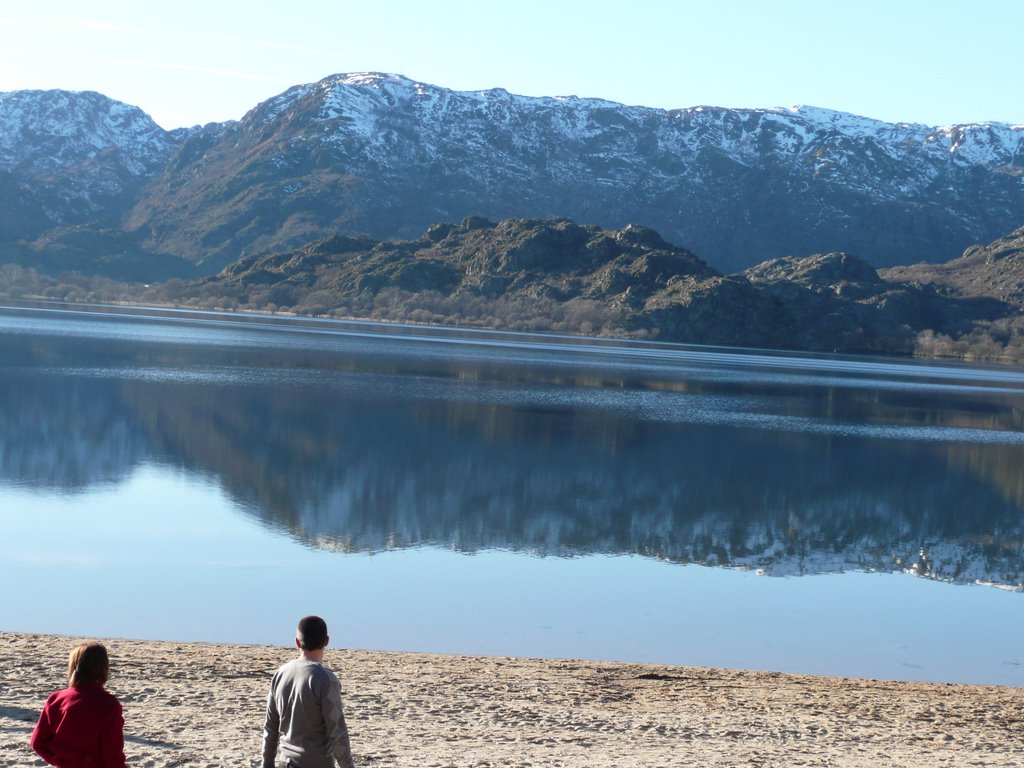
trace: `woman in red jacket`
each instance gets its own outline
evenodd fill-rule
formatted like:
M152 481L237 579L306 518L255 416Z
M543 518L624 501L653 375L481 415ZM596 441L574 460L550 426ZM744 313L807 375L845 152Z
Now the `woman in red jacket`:
M105 647L97 642L79 644L70 654L68 672L69 687L51 694L48 698L30 740L31 748L47 762L59 768L125 768L122 707L116 698L104 689L109 673L109 658Z

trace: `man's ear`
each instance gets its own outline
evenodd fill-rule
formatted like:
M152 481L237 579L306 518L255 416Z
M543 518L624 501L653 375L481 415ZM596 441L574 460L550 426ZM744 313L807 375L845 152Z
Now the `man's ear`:
M329 636L326 636L324 642L324 647L327 647L328 644L330 639Z
M300 639L296 637L295 640L295 646L301 650L301 643Z

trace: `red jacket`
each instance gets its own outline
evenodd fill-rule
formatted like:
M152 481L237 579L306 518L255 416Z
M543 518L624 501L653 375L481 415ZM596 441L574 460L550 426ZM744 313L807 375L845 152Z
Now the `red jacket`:
M31 748L47 762L59 768L125 768L122 708L118 700L98 683L87 683L52 693L48 698L30 740Z

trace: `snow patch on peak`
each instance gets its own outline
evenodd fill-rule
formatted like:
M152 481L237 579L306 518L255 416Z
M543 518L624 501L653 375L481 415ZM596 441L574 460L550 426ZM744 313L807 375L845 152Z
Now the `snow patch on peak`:
M164 158L177 142L174 136L161 128L140 109L91 91L36 90L0 93L0 168L9 168L16 164L32 173L57 169L95 157L101 152L117 151L122 166L133 175L142 175Z
M411 79L405 75L367 71L335 74L309 85L297 86L259 106L252 114L257 121L273 122L301 99L303 116L323 124L309 135L331 143L352 141L383 161L397 151L429 151L451 139L451 131L465 132L465 144L484 153L483 138L495 131L506 137L505 146L541 146L553 140L579 141L601 136L625 150L629 131L657 131L659 147L680 158L710 147L745 165L759 165L769 153L774 161L793 162L816 173L818 169L857 168L864 184L874 184L871 169L890 159L908 169L891 195L905 195L908 183L926 184L951 157L956 165L1019 166L1023 131L995 124L937 129L915 123L890 123L846 112L808 105L752 109L734 109L704 105L672 110L628 106L607 100L569 96L535 97L512 94L503 88L459 92ZM405 140L415 134L418 150Z
M1012 166L1020 161L1016 160L1024 153L1024 126L1012 126L1007 124L985 122L958 125L940 126L930 131L927 141L953 155L956 160L969 164Z
M349 85L379 87L384 84L405 85L413 85L414 81L404 75L378 72L340 73L320 81L322 83L329 83L333 85Z
M405 91L421 96L429 96L436 99L449 99L454 98L485 102L517 103L520 107L527 108L534 106L549 107L553 105L571 106L584 109L632 109L619 103L596 98L582 98L576 95L535 97L513 94L503 87L498 87L469 91L458 91L412 79L404 75L378 72L357 72L353 73L340 73L321 80L318 84L325 92L352 86L358 89L391 90L396 94Z
M798 105L785 108L778 108L766 111L782 115L790 115L803 121L807 126L826 131L836 131L851 137L876 137L905 132L920 132L925 126L911 123L891 123L846 112L807 105Z
M266 124L274 120L298 102L314 93L318 94L323 104L320 116L326 119L337 117L339 103L344 102L352 103L353 99L345 96L345 92L363 94L388 90L400 91L408 89L427 90L433 86L417 83L402 75L374 72L357 72L355 73L340 73L326 77L315 83L294 86L280 94L265 101L250 111L249 115L260 124Z

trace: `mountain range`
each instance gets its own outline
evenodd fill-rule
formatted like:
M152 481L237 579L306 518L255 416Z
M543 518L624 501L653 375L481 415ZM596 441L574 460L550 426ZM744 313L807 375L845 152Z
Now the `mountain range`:
M846 252L875 267L949 261L974 244L996 240L1024 224L1024 126L989 123L937 127L887 123L818 108L729 109L708 106L666 111L593 99L523 97L503 91L456 92L394 74L341 74L288 90L256 106L240 120L165 132L140 110L92 92L20 91L0 94L0 258L51 273L71 270L145 281L213 273L242 257L299 247L324 237L362 235L381 240L414 239L436 222L458 222L465 218L567 218L613 230L638 223L696 254L719 273L737 272L770 259L833 252Z

